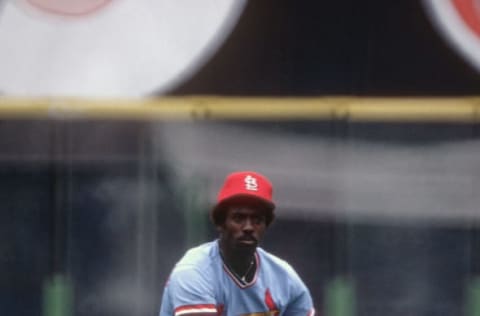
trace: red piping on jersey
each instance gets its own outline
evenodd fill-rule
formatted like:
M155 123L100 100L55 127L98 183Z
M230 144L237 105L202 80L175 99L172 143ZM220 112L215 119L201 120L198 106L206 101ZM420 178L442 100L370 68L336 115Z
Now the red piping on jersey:
M243 289L247 288L255 284L256 280L257 280L258 274L260 270L260 259L256 251L255 253L256 269L255 274L253 280L249 283L243 284L239 282L235 276L228 268L224 262L223 264L223 268L224 270L237 285L238 286Z
M196 313L200 312L211 313L217 313L217 306L214 304L197 304L195 305L184 305L176 308L174 312L175 315L179 315L187 313Z

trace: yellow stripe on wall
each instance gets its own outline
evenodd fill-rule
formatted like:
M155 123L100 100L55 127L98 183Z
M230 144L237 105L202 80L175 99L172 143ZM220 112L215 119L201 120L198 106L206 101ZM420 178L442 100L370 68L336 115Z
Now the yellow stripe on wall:
M405 122L462 122L467 123L478 122L480 118L480 97L419 98L405 97L390 98L380 97L317 97L307 98L285 97L226 97L203 96L199 97L166 97L134 99L89 99L67 98L14 98L6 97L0 98L0 118L7 119L111 119L134 120L222 120L226 119L247 120L329 120Z

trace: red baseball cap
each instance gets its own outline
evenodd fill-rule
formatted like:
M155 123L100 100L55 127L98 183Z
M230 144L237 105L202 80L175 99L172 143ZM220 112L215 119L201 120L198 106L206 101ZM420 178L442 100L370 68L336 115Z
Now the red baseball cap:
M259 202L265 207L266 215L266 224L269 225L274 217L273 212L275 208L275 205L272 199L273 188L269 179L259 173L252 171L238 171L227 175L223 185L220 190L217 197L217 203L213 208L211 214L212 221L217 225L222 223L224 218L225 208L232 203L244 201L254 201Z

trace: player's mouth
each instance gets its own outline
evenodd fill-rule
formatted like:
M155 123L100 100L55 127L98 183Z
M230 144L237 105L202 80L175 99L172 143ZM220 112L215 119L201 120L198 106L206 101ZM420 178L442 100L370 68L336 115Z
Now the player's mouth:
M238 239L239 244L241 244L247 246L256 246L258 242L254 237L243 237Z

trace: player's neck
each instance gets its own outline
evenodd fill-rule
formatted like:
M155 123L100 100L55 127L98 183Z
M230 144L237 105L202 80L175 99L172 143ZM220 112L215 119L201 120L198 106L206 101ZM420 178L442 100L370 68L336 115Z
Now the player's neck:
M256 262L254 253L248 253L242 252L225 250L224 252L220 247L220 254L222 258L223 262L226 267L234 276L239 282L245 285L252 281L255 275L256 271Z

